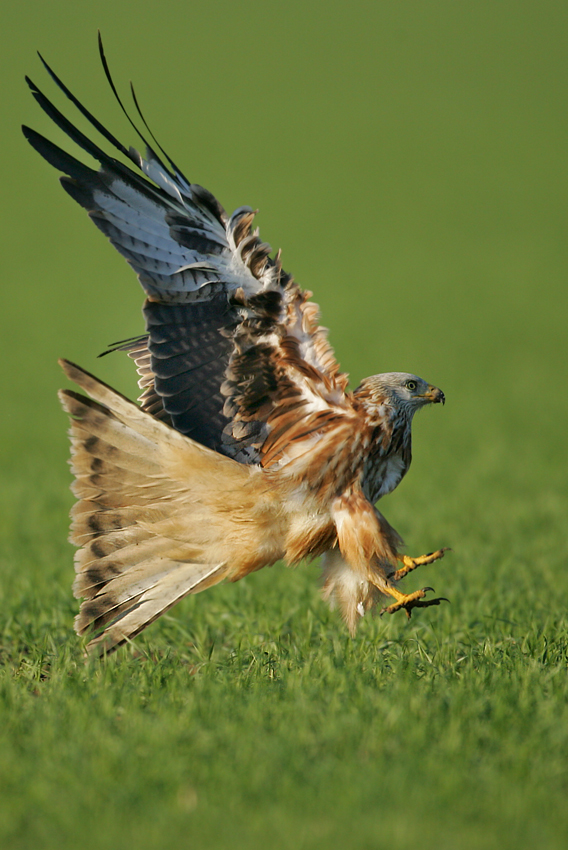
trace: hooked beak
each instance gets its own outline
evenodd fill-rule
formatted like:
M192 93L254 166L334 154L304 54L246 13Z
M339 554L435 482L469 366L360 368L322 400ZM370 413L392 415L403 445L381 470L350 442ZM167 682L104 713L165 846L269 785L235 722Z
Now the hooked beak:
M428 390L422 397L431 403L440 403L445 404L445 395L439 388L429 385Z

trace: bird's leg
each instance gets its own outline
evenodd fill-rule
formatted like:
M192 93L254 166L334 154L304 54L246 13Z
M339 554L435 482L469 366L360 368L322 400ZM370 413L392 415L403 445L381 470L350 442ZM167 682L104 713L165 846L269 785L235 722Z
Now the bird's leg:
M392 614L399 610L404 609L408 618L411 618L412 609L418 607L424 607L437 606L443 601L450 601L442 597L428 600L424 599L428 591L433 591L432 587L426 587L409 594L405 594L399 591L394 586L389 586L381 591L393 596L396 601L388 607L383 608L380 612L381 617L384 613Z
M432 553L414 558L398 553L395 557L404 565L389 577L394 581L398 581L420 566L432 563L435 561L444 557L445 552L450 551L449 547L445 547Z
M391 582L397 582L420 566L429 564L443 557L448 548L444 548L432 553L415 558L400 554L395 556L404 565L392 574L388 583L383 592L387 593L395 599L394 603L382 609L381 614L387 613L391 614L399 610L404 609L409 619L411 615L412 609L416 607L429 607L435 605L439 605L441 601L450 601L442 597L428 600L424 598L429 590L433 592L432 587L426 587L407 595L403 593L393 586Z

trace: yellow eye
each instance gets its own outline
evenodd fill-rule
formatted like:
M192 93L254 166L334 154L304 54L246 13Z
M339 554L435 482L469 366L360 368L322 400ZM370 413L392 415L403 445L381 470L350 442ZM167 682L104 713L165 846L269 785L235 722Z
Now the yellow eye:
M408 380L405 385L408 390L412 391L416 390L417 386L417 382L413 380Z

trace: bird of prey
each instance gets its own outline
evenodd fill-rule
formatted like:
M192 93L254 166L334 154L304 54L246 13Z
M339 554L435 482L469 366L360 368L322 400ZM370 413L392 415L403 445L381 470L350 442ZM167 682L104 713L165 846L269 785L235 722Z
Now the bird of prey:
M290 564L322 555L324 598L339 609L352 635L360 618L384 596L393 600L381 613L438 605L441 598L425 598L431 587L405 595L398 582L416 567L442 558L445 548L415 559L401 553L402 539L374 504L396 488L411 464L411 423L418 408L446 401L442 391L414 374L391 372L367 377L356 390L348 391L348 376L340 371L310 292L301 289L253 227L254 211L245 205L229 216L210 192L187 179L154 138L131 91L143 130L138 130L117 93L99 40L102 64L115 97L145 145L145 155L124 146L79 101L42 59L52 80L106 142L123 156L112 157L70 122L28 77L27 83L40 106L77 146L101 163L95 171L30 128L22 128L31 145L63 175L60 182L134 269L144 290L145 335L115 345L135 361L143 391L138 406L71 362L61 361L65 373L88 395L62 389L60 399L71 420L73 491L78 500L72 511L71 541L77 545L75 595L83 600L75 624L76 632L90 635L89 651L106 652L131 639L182 598L225 580L234 581L281 559Z

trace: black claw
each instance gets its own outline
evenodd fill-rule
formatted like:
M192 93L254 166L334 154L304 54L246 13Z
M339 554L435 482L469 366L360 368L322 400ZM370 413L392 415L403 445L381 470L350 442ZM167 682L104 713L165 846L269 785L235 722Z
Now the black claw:
M420 600L415 603L414 607L426 607L437 606L443 601L450 603L450 600L444 597L440 597L435 599L425 600Z
M434 588L430 587L425 587L421 589L423 590L421 591L425 592L429 592L427 591L435 592Z

